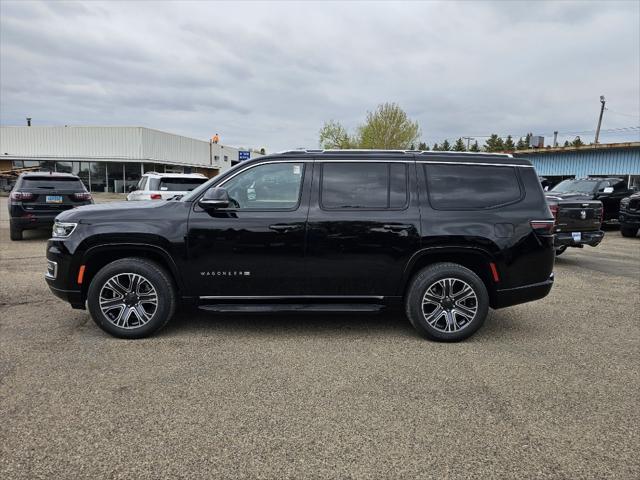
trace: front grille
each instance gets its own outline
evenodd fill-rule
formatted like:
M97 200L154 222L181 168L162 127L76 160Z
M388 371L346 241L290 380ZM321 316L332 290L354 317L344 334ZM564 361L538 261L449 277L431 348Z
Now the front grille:
M629 201L628 209L631 210L638 210L640 207L640 199L631 199L630 203Z

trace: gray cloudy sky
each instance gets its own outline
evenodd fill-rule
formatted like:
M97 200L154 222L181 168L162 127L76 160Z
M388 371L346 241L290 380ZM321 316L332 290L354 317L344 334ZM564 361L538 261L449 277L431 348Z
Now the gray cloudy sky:
M270 151L302 146L317 147L318 131L325 120L336 119L353 129L379 102L397 101L420 125L427 143L465 135L510 134L593 131L596 125L601 93L608 101L603 130L640 125L640 1L535 2L390 3L376 2L269 3L247 2L225 3L116 2L106 3L18 2L0 1L0 124L23 125L28 114L36 125L140 125L204 139L219 131L224 144L265 147ZM637 131L604 132L603 141L639 140ZM583 133L583 140L592 140L593 133Z

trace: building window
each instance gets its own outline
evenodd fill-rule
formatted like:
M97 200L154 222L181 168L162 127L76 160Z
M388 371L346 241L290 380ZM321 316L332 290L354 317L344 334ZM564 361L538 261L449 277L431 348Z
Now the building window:
M115 162L107 162L106 164L107 184L108 192L117 193L123 193L124 191L123 174L124 164Z
M107 187L106 180L106 167L105 163L101 162L90 162L90 187L92 192L105 192Z
M73 169L73 162L67 161L59 161L56 166L56 170L57 172L68 173L72 173Z
M224 162L228 162L228 157L226 154L224 157Z
M129 189L134 188L138 183L141 177L141 167L140 163L130 162L132 163L125 163L125 189L124 191L125 193L129 191Z
M217 155L214 156L214 161L217 162L219 161L219 156Z

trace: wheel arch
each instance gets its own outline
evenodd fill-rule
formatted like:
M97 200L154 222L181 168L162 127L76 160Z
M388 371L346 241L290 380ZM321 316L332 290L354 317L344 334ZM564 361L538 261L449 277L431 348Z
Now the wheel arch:
M142 243L134 243L127 242L123 243L114 243L92 246L85 251L82 257L81 263L85 268L81 285L82 299L86 299L88 289L92 279L100 269L113 261L129 257L136 257L150 260L165 268L167 272L171 277L179 294L183 291L183 281L178 268L168 251L157 245Z
M482 281L487 289L489 296L491 306L493 306L496 298L496 281L495 283L492 267L496 269L496 262L494 256L488 251L480 247L470 246L448 246L446 247L431 247L419 250L410 259L405 267L400 288L400 295L404 297L412 279L418 272L430 265L437 263L456 263L474 272Z

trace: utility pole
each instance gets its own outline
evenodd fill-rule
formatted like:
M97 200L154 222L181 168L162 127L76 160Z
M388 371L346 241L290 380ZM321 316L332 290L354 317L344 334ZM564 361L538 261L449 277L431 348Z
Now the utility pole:
M599 137L601 126L606 100L605 102L605 98L602 94L600 97L601 107L598 123L595 138L595 144L599 144Z
M467 141L466 147L467 151L469 151L470 141L470 140L474 138L472 137L461 137Z
M558 131L554 131L553 147L557 147L558 145L557 141Z

